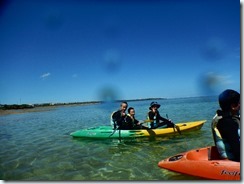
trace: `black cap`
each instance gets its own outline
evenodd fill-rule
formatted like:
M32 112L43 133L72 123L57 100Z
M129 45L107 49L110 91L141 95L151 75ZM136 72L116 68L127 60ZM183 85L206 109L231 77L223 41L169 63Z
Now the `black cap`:
M160 108L161 105L156 102L151 102L149 109L151 110L152 107L157 106L155 107Z

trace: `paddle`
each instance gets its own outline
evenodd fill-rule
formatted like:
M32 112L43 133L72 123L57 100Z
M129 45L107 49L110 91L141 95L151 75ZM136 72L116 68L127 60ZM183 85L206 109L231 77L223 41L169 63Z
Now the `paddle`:
M147 126L143 126L142 124L153 122L153 120L147 119L148 120L139 121L141 128L143 127L144 128L149 129L149 127Z
M119 129L117 128L113 130L113 132L108 136L110 137Z
M181 132L180 129L178 125L175 125L174 123L169 120L168 115L167 113L166 115L167 119L173 124L174 124L174 126L173 128L175 131L175 127L177 131L181 136Z
M118 129L119 131L119 126L114 122L113 121L114 125L114 131L108 136L111 137Z
M170 123L174 124L174 126L173 128L176 128L177 132L181 135L181 133L180 129L178 125L176 125L172 122ZM139 123L141 123L142 124L152 122L155 120L146 119L148 120L145 120ZM167 119L169 120L167 113L166 115ZM184 123L182 126L186 126ZM174 129L174 130L175 130L176 129Z
M143 124L146 123L153 122L153 120L147 119L148 120L143 120L143 121L139 123Z

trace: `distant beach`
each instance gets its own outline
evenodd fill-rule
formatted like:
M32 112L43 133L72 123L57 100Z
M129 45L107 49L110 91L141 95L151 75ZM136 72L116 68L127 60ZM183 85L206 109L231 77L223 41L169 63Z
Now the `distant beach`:
M3 115L18 114L33 112L37 112L48 111L52 110L56 108L56 106L50 106L46 107L37 107L29 109L19 109L3 110L1 108L0 112L0 116Z
M31 108L25 108L13 109L10 107L10 109L0 109L0 116L4 115L17 114L27 113L34 112L50 111L55 109L58 107L78 106L85 105L90 105L94 104L103 103L103 101L91 101L87 102L83 102L67 103L60 103L54 104L50 103L42 104L36 104ZM133 101L137 101L154 100L161 100L166 98L142 98L144 99L140 99L122 100L116 100L119 101L129 101L127 102ZM6 105L8 106L13 106L11 105ZM22 105L18 105L16 106L20 106Z
M73 106L90 105L94 103L89 103L91 104L80 104L60 105L44 106L36 107L32 108L18 109L12 109L6 110L0 109L0 116L5 115L16 114L29 113L34 112L38 112L49 111L54 110L59 107L66 107Z

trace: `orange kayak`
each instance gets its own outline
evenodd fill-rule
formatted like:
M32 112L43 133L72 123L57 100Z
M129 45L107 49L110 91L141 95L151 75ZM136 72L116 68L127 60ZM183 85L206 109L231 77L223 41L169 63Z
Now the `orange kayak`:
M221 159L215 146L211 146L209 147L201 148L182 153L176 155L163 160L158 163L158 167L185 174L195 176L208 179L223 180L240 180L240 162L236 162L228 160L221 160Z

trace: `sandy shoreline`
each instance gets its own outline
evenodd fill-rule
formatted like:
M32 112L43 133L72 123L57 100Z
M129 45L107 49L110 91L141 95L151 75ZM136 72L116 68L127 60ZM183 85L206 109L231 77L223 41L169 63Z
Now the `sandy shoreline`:
M37 106L33 108L15 109L4 110L0 109L0 116L6 115L17 114L29 113L33 112L37 112L50 111L55 109L59 107L63 107L78 106L91 105L100 103L102 103L98 101L96 102L87 102L79 103L71 104L73 103L67 104L50 105L46 106ZM129 102L132 101L139 101L156 100L161 100L166 98L142 98L144 99L139 99L125 100ZM123 100L121 100L119 101L125 101Z
M36 108L26 109L19 109L13 110L15 109L7 110L0 110L0 116L5 115L16 114L20 114L33 112L37 112L48 111L53 110L57 107L34 107Z
M38 112L49 111L54 110L59 107L66 107L77 106L90 105L88 104L73 104L71 105L58 105L52 106L36 107L32 108L20 109L2 110L0 108L0 116L6 115L17 114L29 113L34 112Z

